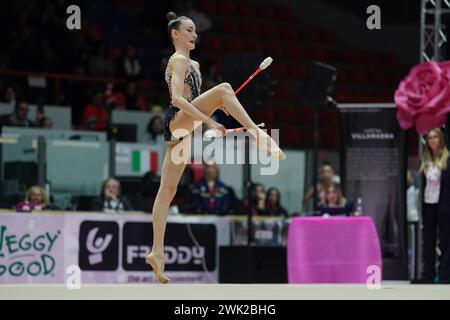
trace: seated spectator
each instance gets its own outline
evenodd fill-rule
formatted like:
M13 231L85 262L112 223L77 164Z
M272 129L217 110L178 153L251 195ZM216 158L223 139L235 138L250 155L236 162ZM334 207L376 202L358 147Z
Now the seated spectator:
M137 51L134 45L130 44L127 45L125 55L122 59L119 64L119 72L118 70L120 76L132 79L136 79L140 77L142 73L142 65L137 56Z
M53 127L53 121L50 119L52 118L46 117L45 116L41 118L36 125L37 128L52 129Z
M319 208L343 208L347 209L345 211L349 214L352 212L353 206L343 195L342 192L340 185L334 182L332 182L327 188L325 192L325 201L321 206L320 204Z
M194 189L196 188L196 184L193 169L187 166L183 172L178 185L177 192L175 198L179 198L183 199L183 204L180 208L181 212L186 213L193 213L197 212L197 198L194 197Z
M325 192L328 186L333 182L340 183L340 177L336 175L333 168L329 162L324 162L319 170L318 181L316 188L317 188L317 198L318 196L317 202L319 205L323 205L325 201ZM311 188L304 197L303 204L306 205L312 198L314 193L313 188Z
M126 105L125 96L117 87L114 83L109 83L106 85L106 89L104 94L105 98L105 102L109 110L118 109L126 109Z
M146 102L143 96L139 95L137 88L137 86L135 82L128 82L125 88L125 101L126 109L129 110L135 110L146 111Z
M82 118L82 124L86 129L99 131L107 129L109 125L110 121L110 115L108 110L105 105L104 101L104 97L101 92L97 92L93 97L91 103L86 105L83 111Z
M23 100L18 100L15 105L14 111L10 114L0 116L0 130L3 126L26 127L33 127L33 122L28 119L29 108L27 103Z
M91 207L92 211L112 213L127 211L132 211L133 207L126 197L122 196L121 197L120 182L114 178L110 178L103 182L101 193L100 196L92 200Z
M163 132L163 121L161 117L159 116L156 116L152 117L147 126L147 131L145 135L145 141L149 141L155 143L163 142L164 141Z
M192 208L198 213L211 214L224 215L229 213L231 201L229 190L225 184L219 180L219 170L216 164L212 163L213 164L205 164L203 179L197 182L193 192L193 201L195 204L195 208Z
M268 215L273 216L283 216L287 217L288 215L287 211L282 207L280 201L281 201L281 197L279 189L272 187L267 191L267 195L266 208Z
M10 85L6 87L4 99L3 101L12 105L15 105L16 101L16 91L14 87Z
M44 189L40 186L32 186L27 192L24 201L17 204L15 209L20 212L42 211L45 210L57 210L58 208L52 204L50 202L49 198Z
M253 215L268 215L268 212L266 208L266 196L263 184L259 183L254 183L251 187L250 195L249 199L244 200L244 204L245 214L249 212Z

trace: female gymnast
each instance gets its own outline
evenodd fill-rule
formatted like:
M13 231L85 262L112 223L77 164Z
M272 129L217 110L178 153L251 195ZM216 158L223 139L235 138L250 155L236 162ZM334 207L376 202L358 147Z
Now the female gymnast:
M164 273L164 239L169 206L175 195L178 183L186 165L189 152L183 152L182 161L174 161L172 154L176 145L178 150L191 150L191 133L203 122L222 136L227 136L226 128L212 119L211 116L218 108L235 118L256 140L257 148L266 152L278 160L284 160L285 156L274 140L254 123L236 97L230 84L222 83L200 94L201 82L200 64L190 59L190 51L194 49L197 37L195 24L191 19L185 16L177 16L171 11L167 15L168 21L168 33L176 52L169 58L165 74L165 79L169 88L171 105L167 112L164 123L165 137L168 147L163 162L160 186L154 204L152 212L153 222L153 239L152 252L145 258L153 270L156 280L161 283L168 283L169 279Z

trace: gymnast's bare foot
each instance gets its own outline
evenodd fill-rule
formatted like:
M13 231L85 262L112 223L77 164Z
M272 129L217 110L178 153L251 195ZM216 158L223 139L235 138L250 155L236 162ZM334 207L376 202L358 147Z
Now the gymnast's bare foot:
M162 255L154 254L152 251L146 258L147 263L152 267L155 277L158 281L159 283L166 284L170 282L170 280L164 273L164 256Z
M276 142L263 130L259 128L258 129L257 144L257 148L263 151L265 151L270 155L275 158L279 160L283 160L286 159L286 155L284 153L278 146Z

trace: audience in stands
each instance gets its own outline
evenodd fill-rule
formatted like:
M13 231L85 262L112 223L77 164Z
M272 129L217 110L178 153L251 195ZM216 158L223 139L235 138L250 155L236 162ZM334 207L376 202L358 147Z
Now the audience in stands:
M282 207L281 202L281 195L279 189L272 187L267 191L266 210L268 215L271 216L282 216L286 217L288 216L288 212Z
M45 210L57 210L58 208L52 204L51 204L48 196L43 187L37 185L30 188L27 192L25 198L23 202L19 202L16 206L16 210L20 212L42 211Z
M102 92L98 92L93 95L91 103L85 106L82 116L82 126L87 129L100 131L105 130L109 127L110 121L110 115L109 111L106 106L104 100L104 96Z
M52 129L53 127L53 122L51 118L44 116L36 123L36 127L39 128L48 129Z
M14 87L10 85L6 87L4 97L4 102L8 103L12 105L14 105L16 101L16 91Z
M109 46L107 42L103 41L98 46L95 51L94 55L90 57L89 62L89 71L91 75L96 76L105 76L109 77L114 75L114 66L112 62L109 57Z
M244 214L248 214L249 212L253 215L269 215L266 206L266 197L265 190L263 184L259 183L253 183L251 187L250 193L250 197L244 200Z
M119 76L124 77L131 79L135 79L139 78L142 74L142 65L140 61L137 56L137 49L133 44L129 43L126 47L124 56L121 60L119 66Z
M197 182L193 191L193 200L195 204L194 210L198 213L224 215L229 213L230 206L232 201L229 190L229 187L219 180L219 170L217 164L213 163L205 164L203 179Z
M333 182L340 183L340 177L336 175L333 168L329 162L324 162L319 170L317 189L317 198L318 196L317 202L319 205L325 203L325 195L327 187ZM310 189L304 197L303 204L305 205L312 199L314 191L311 187Z
M32 121L28 119L29 107L26 101L22 100L17 100L13 112L10 114L0 116L0 130L3 126L26 127L33 127L34 125Z
M125 88L125 92L124 96L126 108L128 110L135 110L146 111L146 103L145 98L138 93L138 91L137 86L135 82L128 82Z
M331 182L329 186L326 188L325 193L325 199L324 203L319 206L319 208L345 208L346 210L345 211L349 214L352 212L353 206L351 202L347 201L347 200L343 195L342 190L339 184L335 182Z
M103 182L100 196L92 200L91 207L92 211L112 213L122 212L127 211L132 211L133 207L127 198L121 195L121 191L120 182L114 178L110 178Z
M163 130L163 121L161 117L159 116L155 116L150 119L150 120L147 126L146 134L144 138L146 142L147 141L154 143L164 143Z
M196 9L193 3L194 2L190 0L186 0L188 1L185 1L185 5L184 12L181 14L190 18L195 23L196 27L196 33L199 34L203 33L209 30L210 30L213 25L211 20L203 13Z

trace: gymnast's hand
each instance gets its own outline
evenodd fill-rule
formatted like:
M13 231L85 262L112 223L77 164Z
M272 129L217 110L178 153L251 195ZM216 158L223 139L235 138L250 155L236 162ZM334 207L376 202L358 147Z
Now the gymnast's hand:
M207 124L210 128L216 130L219 136L223 137L227 135L227 131L225 127L221 124L211 119L211 122Z

